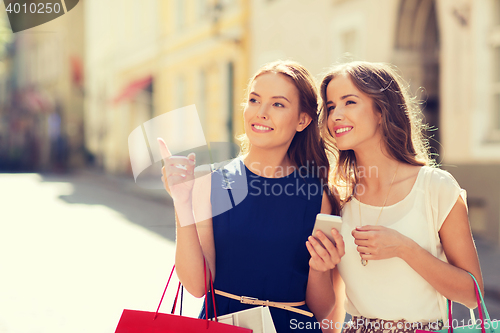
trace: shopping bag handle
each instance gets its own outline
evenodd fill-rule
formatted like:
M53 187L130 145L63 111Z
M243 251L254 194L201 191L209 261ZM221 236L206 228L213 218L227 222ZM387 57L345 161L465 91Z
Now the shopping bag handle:
M166 285L165 287L162 295L158 306L153 319L154 320L156 319L160 308L165 295L167 289L174 271L175 269L175 263L173 266L170 274Z
M479 286L476 279L475 278L471 273L469 273L475 282L476 290L480 297L480 301L478 297L478 307L481 309L480 305L482 305L482 310L484 311L484 315L486 320L491 321L490 316L487 310L484 300L483 296L479 288Z
M178 286L174 300L171 312L171 314L174 314L175 312L176 307L178 299L179 293L179 292L183 286L182 285L180 281L179 280ZM182 294L181 296L181 300L180 315L182 315Z
M174 264L165 287L159 303L153 319L154 320L156 319L167 289L175 269L175 264ZM212 296L213 308L214 309L215 321L218 321L217 316L215 302L212 274L210 268L209 270L210 288ZM205 315L207 323L207 327L208 329L209 322L207 298L208 298L207 285L208 284L204 283L205 291ZM175 312L176 304L178 299L179 291L181 288L181 282L179 282L173 306L171 313L173 314ZM206 281L206 275L207 277L206 268L206 262L204 259L204 281ZM182 314L182 298L183 290L182 288L181 297L181 316Z
M209 269L210 284L210 288L211 286L210 292L212 296L212 300L213 308L214 313L215 321L218 322L217 315L216 305L215 298L215 294L213 285L213 281L211 272ZM208 296L208 294L205 295Z
M207 330L209 325L208 321L209 319L208 312L208 299L207 301L208 296L206 280L206 263L204 260L204 277L205 297L205 315L207 322ZM212 295L212 302L215 319L216 322L218 322L216 310L216 306L214 294L213 281L211 271L209 268L210 291Z
M469 271L468 273L472 278L474 282L474 287L478 306L478 310L480 319L482 333L486 333L485 326L485 317L489 323L491 320L485 305L484 300L477 281L473 275ZM448 333L453 333L452 309L452 301L448 299ZM484 310L484 316L482 315ZM472 324L475 325L475 323ZM491 324L490 327L491 329Z

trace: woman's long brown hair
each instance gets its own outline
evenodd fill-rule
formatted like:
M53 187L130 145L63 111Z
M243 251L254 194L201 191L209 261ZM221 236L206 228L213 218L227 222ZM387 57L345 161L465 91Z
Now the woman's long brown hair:
M352 62L337 66L327 73L320 85L320 92L322 100L320 119L320 127L321 135L325 141L327 149L338 160L334 172L334 179L333 184L337 187L345 187L346 191L342 198L346 203L349 199L359 181L359 176L355 154L353 150L338 150L334 137L328 128L327 88L331 80L340 75L347 75L355 86L363 93L372 98L376 110L383 116L381 125L383 141L388 152L392 158L401 162L417 166L432 165L433 161L429 158L428 149L428 142L423 135L422 114L417 104L410 98L401 78L389 65L381 63L359 62Z
M253 77L250 81L248 91L250 91L251 85L256 78L266 73L272 73L281 74L289 78L296 87L299 93L299 113L305 113L311 117L312 121L303 131L296 133L287 151L288 156L303 175L302 171L305 167L308 175L316 176L320 179L322 187L326 191L330 203L332 207L332 214L338 215L340 212L340 203L329 185L329 177L330 165L326 153L324 142L320 135L318 120L319 119L318 102L318 94L317 87L313 78L309 71L301 65L292 61L277 61L268 64L261 68ZM249 151L250 144L245 134L238 138L241 143L241 154L245 154Z

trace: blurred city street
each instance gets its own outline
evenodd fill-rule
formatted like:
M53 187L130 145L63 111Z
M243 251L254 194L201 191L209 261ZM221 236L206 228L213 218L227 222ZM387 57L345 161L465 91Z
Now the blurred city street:
M108 0L63 0L61 8L46 3L48 12L31 12L32 5L43 5L40 0L4 0L0 5L0 333L113 333L124 308L155 311L174 262L175 228L172 201L165 191L140 188L133 178L146 187L160 181L157 137L163 137L175 155L195 150L199 164L222 161L236 155L240 137L246 130L242 108L249 97L249 80L264 65L279 59L296 61L305 66L319 84L332 65L360 60L390 64L402 78L417 109L405 111L424 122L417 126L430 146L430 156L444 169L450 172L467 194L469 220L479 254L485 285L486 303L492 319L500 320L500 0L358 0L275 1L267 0ZM203 301L185 293L184 314L197 317ZM464 306L454 305L455 325L467 324L470 312ZM175 277L160 312L169 314L178 281ZM419 132L413 132L414 144L420 145ZM382 93L391 87L383 85Z
M113 332L124 308L151 311L155 310L174 260L174 245L175 231L171 201L163 190L145 190L137 186L131 177L105 176L93 170L70 175L0 174L0 197L2 205L0 212L0 265L1 269L0 300L0 333L63 333ZM500 295L498 284L500 280L500 249L478 239L477 244L485 281L487 305L492 319L500 319ZM202 301L185 293L184 314L197 317ZM162 311L169 313L177 283L176 279L166 296ZM469 312L460 305L454 305L454 319L468 321Z
M139 187L134 191L127 190L127 186L136 187L131 177L129 182L105 178L96 174L85 173L71 176L47 176L36 174L0 174L0 333L7 333L103 333L113 332L124 308L149 311L155 311L174 261L174 242L175 232L172 206L165 192L155 197L142 196ZM184 293L184 314L197 317L202 301ZM166 297L161 311L169 314L178 280L175 278Z

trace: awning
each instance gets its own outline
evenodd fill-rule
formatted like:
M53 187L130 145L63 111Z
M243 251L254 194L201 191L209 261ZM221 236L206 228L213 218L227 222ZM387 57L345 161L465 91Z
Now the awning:
M152 76L148 76L141 79L136 80L132 82L127 86L113 99L113 104L117 104L123 101L132 99L142 90L151 84L152 80Z
M75 55L70 57L70 64L71 68L72 80L73 84L78 87L83 87L83 75L84 71L83 67L83 63L80 57Z

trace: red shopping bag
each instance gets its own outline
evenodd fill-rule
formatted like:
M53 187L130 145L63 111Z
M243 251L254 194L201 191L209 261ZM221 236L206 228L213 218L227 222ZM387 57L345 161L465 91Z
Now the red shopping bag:
M132 310L125 309L116 328L115 333L197 333L201 332L206 333L214 332L221 333L252 333L252 330L222 323L217 322L217 316L215 313L215 321L209 320L207 310L207 297L205 297L205 319L192 318L174 314L180 287L180 282L177 292L171 314L163 314L158 312L176 265L174 265L156 312L152 312ZM215 311L215 300L212 292L213 307ZM210 273L211 288L213 289L212 277ZM182 308L182 294L181 296L181 310ZM208 295L206 288L205 295ZM205 269L205 277L206 275L206 266Z
M170 314L159 314L154 320L155 312L138 311L125 309L122 314L120 321L116 329L115 333L176 333L180 332L185 333L215 332L220 333L251 333L252 330L231 325L221 323L204 319L193 318Z

